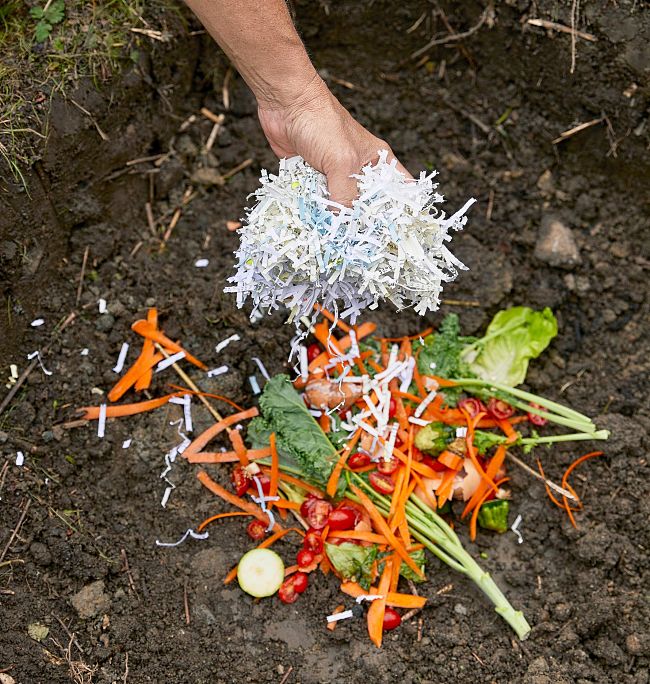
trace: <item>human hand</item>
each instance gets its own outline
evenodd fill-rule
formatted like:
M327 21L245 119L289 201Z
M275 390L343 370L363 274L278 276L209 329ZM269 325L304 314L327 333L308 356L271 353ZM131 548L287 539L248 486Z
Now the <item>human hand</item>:
M326 175L331 200L347 206L358 196L357 181L350 175L359 173L362 167L376 160L379 151L385 149L389 151L389 160L394 156L386 142L375 136L358 123L331 93L320 77L316 76L300 96L289 103L259 104L258 113L261 125L273 151L279 157L301 156L312 167ZM409 178L413 177L398 161L397 168Z

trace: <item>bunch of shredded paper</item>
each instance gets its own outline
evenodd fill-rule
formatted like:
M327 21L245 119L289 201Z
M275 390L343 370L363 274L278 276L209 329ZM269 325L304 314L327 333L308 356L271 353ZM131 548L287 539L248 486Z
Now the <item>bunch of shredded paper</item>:
M291 319L310 314L316 302L333 310L343 319L354 321L366 308L375 309L382 300L389 300L399 309L412 307L421 315L439 308L442 283L453 280L464 266L445 245L452 239L449 230L461 230L467 221L465 213L475 200L471 199L457 212L448 217L437 205L444 201L433 180L436 174L422 172L417 180L407 179L396 167L396 160L388 161L385 149L374 166L365 166L357 177L359 196L349 208L329 200L325 176L313 169L300 157L281 160L277 176L262 172L260 188L253 194L257 200L240 231L240 245L237 251L237 270L225 291L236 293L239 308L251 297L253 305L253 316L285 306L291 310Z

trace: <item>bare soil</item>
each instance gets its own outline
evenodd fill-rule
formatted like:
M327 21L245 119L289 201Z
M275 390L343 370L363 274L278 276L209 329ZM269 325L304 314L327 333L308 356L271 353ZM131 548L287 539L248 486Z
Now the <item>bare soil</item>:
M99 440L92 425L65 429L78 405L96 404L116 379L112 369L123 341L136 342L129 324L155 304L167 333L207 360L229 364L231 372L200 384L247 406L254 402L246 378L256 370L250 357L259 356L273 373L284 369L291 330L278 315L252 325L223 289L237 241L224 222L240 217L261 169L276 164L256 122L254 101L237 76L229 79L230 110L225 110L220 90L227 66L206 36L179 36L174 45L157 49L104 93L82 84L76 97L111 139L103 141L89 117L61 99L53 105L50 139L42 162L30 171L30 196L5 179L0 227L0 264L5 302L0 343L5 378L10 362L26 368L25 354L52 342L44 361L52 376L35 369L0 418L0 555L0 668L21 684L76 682L404 682L647 683L650 658L650 611L648 599L648 402L649 124L650 16L643 2L583 3L578 26L598 41L577 40L576 71L571 75L571 37L526 24L533 17L570 25L570 2L514 0L498 4L483 25L469 37L430 48L422 65L409 57L432 37L449 35L440 15L432 26L430 2L298 2L297 19L316 64L346 106L389 143L413 173L431 164L440 171L441 189L453 208L472 195L480 199L465 233L454 238L454 249L472 269L445 291L452 303L425 321L386 308L373 316L386 334L399 335L439 322L441 313L457 311L467 334L480 330L498 309L514 304L554 308L561 333L529 373L530 388L577 407L613 433L603 457L586 464L575 481L585 504L576 529L548 501L542 487L519 470L512 473L515 512L522 515L523 544L513 534L483 535L472 549L535 628L527 642L519 643L474 587L431 558L420 639L417 618L388 635L381 651L369 644L363 620L350 620L329 633L323 618L342 600L332 577L314 577L307 594L290 607L274 599L256 602L221 580L249 544L240 521L216 524L205 541L190 540L174 549L158 548L155 539L171 541L222 506L196 481L194 468L178 463L171 476L177 486L165 510L161 508L163 455L178 440L171 410L108 423L106 437ZM581 262L569 268L552 267L533 256L541 221L552 215L572 230ZM484 8L470 1L442 4L451 28L460 33L476 24ZM181 132L181 123L204 106L227 119L211 153L202 150L213 124L200 115ZM557 478L577 451L567 446L543 453L547 474ZM250 157L253 163L222 186L200 184L198 176L226 172ZM179 206L182 214L162 252L159 238ZM236 331L243 339L215 357L214 344ZM551 141L580 123L603 119L555 146ZM40 644L27 633L33 622L48 626L50 632ZM163 162L125 165L128 160L170 152ZM89 254L80 301L75 300L85 248ZM153 236L143 207L148 200L159 223ZM196 405L195 431L208 425L211 417ZM94 601L70 600L96 581ZM58 335L53 327L73 310L77 317ZM288 541L277 548L290 560L296 548ZM25 465L15 466L16 450L26 452ZM108 300L108 314L98 314L98 299ZM206 269L193 267L199 257L210 259ZM212 475L225 482L228 473L215 467ZM36 316L47 320L42 328L29 327ZM415 30L407 31L425 11L427 16Z

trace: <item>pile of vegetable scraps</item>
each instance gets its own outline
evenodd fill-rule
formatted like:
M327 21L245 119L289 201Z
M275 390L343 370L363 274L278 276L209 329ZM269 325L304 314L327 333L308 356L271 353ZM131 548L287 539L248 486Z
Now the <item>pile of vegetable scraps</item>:
M230 471L230 487L219 484L204 468L197 471L198 481L237 511L218 512L187 533L196 538L208 537L207 527L224 518L250 517L246 532L259 545L245 553L223 582L238 580L241 589L255 597L277 596L282 603L293 604L307 589L314 571L335 575L346 598L326 619L330 630L341 620L366 617L369 638L379 648L384 632L399 627L404 617L424 608L428 600L416 586L427 578L428 552L475 583L522 640L531 632L523 613L513 607L491 577L464 548L454 528L467 522L471 541L481 529L502 533L510 528L507 466L514 464L543 482L550 499L576 524L574 513L583 506L569 479L576 465L603 452L590 452L571 463L559 484L546 479L541 461L528 457L534 448L559 442L605 440L609 435L578 411L518 388L525 380L529 360L538 357L558 332L554 313L517 306L497 313L482 338L462 337L457 315L449 314L437 330L397 339L378 337L374 323L351 327L317 305L322 320L308 324L313 341L300 349L295 379L281 374L267 380L257 407L244 410L225 397L203 394L182 370L189 387L173 385L174 393L134 404L84 408L85 418L99 420L150 410L191 395L199 395L217 421L192 441L186 437L177 451L188 464L225 465ZM146 318L131 327L145 339L141 355L107 396L115 401L128 390L149 388L155 363L186 360L205 372L207 367L160 331L155 310ZM300 537L301 547L289 567L271 545L290 534ZM233 449L210 450L210 444L225 431ZM235 412L223 418L206 397L227 403ZM299 525L289 525L289 514Z

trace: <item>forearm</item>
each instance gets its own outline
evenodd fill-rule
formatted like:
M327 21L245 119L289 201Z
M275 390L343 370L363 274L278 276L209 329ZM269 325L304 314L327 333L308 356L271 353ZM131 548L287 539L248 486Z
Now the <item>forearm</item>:
M260 106L269 108L285 106L303 97L309 91L318 86L320 80L295 29L284 0L186 0L187 4L231 60L254 94Z

